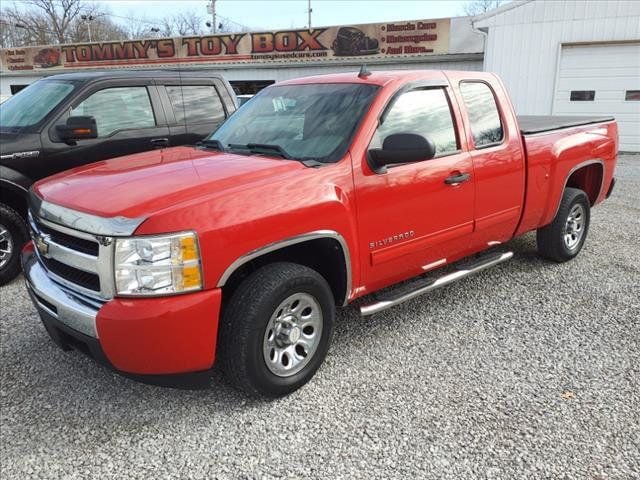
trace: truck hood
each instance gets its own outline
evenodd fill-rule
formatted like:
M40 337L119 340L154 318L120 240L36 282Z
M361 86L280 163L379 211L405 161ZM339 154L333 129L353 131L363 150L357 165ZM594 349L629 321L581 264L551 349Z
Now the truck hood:
M167 149L151 151L96 163L71 170L45 179L34 186L35 193L46 201L76 210L104 217L121 216L131 218L149 217L155 213L205 197L245 190L257 183L277 181L306 168L298 162L255 155L249 156L200 149L193 147L176 147Z

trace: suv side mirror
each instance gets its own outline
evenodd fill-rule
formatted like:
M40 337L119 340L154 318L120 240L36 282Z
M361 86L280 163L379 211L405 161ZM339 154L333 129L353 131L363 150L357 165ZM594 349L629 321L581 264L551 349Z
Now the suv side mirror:
M411 133L400 133L387 136L384 140L382 149L369 149L369 161L370 165L375 172L382 172L387 165L415 162L434 158L436 151L435 144L430 140L420 135Z
M65 125L56 125L56 131L61 139L66 142L84 139L98 138L96 119L92 116L73 116L68 118Z

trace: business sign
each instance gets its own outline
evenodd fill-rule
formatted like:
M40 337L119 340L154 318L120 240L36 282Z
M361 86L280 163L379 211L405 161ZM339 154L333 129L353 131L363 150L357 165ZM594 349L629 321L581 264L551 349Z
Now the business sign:
M450 19L429 20L290 30L137 40L115 42L71 44L39 47L29 47L0 50L0 68L4 71L53 71L74 68L125 66L151 66L159 64L207 63L211 62L230 63L313 62L330 60L366 58L381 59L394 57L448 54Z

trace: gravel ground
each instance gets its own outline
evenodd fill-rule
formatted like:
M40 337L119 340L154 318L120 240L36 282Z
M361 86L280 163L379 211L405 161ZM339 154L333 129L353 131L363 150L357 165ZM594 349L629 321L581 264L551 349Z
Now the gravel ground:
M591 234L580 257L564 265L551 264L535 258L535 239L531 234L510 243L516 257L509 263L371 318L360 318L353 307L340 312L327 362L310 384L287 398L269 402L248 400L233 390L216 373L211 389L186 391L143 385L110 372L77 352L63 353L49 340L27 296L21 278L0 290L1 385L0 390L1 421L0 472L1 478L303 478L537 478L638 479L640 475L640 260L637 250L640 237L640 155L621 157L614 196L593 212Z

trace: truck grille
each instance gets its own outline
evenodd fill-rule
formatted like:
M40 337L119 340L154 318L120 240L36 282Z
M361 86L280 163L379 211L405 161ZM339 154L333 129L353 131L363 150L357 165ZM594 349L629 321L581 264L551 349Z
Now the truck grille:
M39 222L36 221L39 230L43 233L49 235L53 241L68 248L97 257L99 250L99 246L96 242L73 236L48 227Z
M72 291L100 301L104 301L111 297L107 280L106 285L101 282L100 271L100 263L109 264L110 260L111 246L101 247L97 237L68 227L55 224L36 217L30 212L29 219L31 234L35 244L38 259L48 272L51 279L61 284Z
M100 280L98 275L94 273L90 273L70 266L60 262L52 258L41 257L40 258L47 270L67 281L93 291L100 292Z

